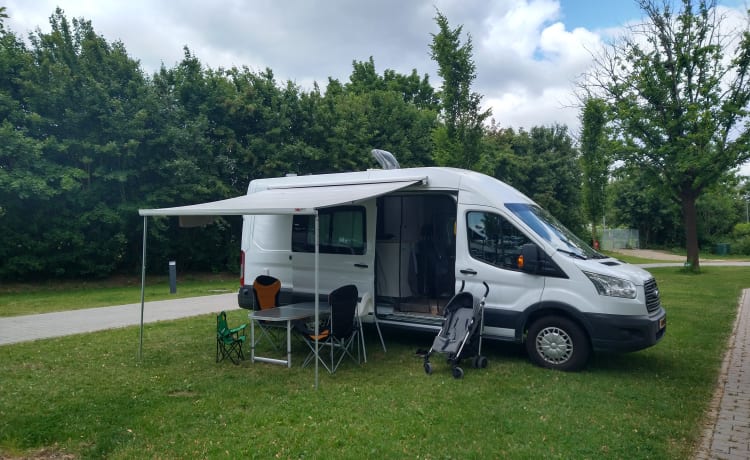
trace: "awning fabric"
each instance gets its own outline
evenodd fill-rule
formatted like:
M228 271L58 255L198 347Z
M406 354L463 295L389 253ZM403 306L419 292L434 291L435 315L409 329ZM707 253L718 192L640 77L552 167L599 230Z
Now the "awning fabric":
M278 214L314 214L316 209L353 203L379 196L401 189L424 180L424 178L409 178L395 181L359 183L353 184L303 186L277 188L272 188L229 199L179 207L139 210L140 216L200 216Z
M319 269L318 228L318 209L353 203L383 195L409 186L416 183L427 181L426 176L383 181L379 180L353 184L321 184L293 186L282 186L268 189L229 199L179 207L139 210L139 214L143 217L143 244L141 286L141 307L139 360L142 356L143 340L143 322L145 306L145 290L147 227L148 216L178 216L189 225L199 225L212 216L231 215L307 214L315 215L316 242L315 257L315 320L316 336L319 322L319 288L318 273ZM318 360L315 359L315 388L318 389ZM318 345L316 340L315 354L318 355Z

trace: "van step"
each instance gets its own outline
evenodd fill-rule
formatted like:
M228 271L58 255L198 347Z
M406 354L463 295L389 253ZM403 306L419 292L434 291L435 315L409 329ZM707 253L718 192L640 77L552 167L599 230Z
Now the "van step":
M388 321L405 322L428 325L441 326L443 318L440 316L415 313L409 313L400 312L396 313L388 314L377 317L380 319Z

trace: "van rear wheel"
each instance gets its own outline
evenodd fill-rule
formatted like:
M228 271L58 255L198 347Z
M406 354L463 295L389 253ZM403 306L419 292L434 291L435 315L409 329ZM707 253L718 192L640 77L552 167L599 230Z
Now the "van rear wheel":
M576 371L582 369L588 362L591 352L591 348L585 331L575 322L567 318L559 316L546 316L537 320L529 326L526 342L526 349L531 361L540 366L563 371Z

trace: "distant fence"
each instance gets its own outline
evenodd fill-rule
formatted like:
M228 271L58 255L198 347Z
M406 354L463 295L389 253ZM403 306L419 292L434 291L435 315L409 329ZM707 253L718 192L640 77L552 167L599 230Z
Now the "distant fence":
M639 249L639 233L637 229L603 229L601 232L600 248L604 250L613 250L627 248Z

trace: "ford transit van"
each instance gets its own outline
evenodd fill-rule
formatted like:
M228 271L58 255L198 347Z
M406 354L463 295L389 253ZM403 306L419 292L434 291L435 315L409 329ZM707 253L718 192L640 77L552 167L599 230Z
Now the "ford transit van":
M484 281L490 286L485 308L483 338L524 343L531 360L538 365L561 370L577 370L585 366L593 350L636 351L656 344L666 332L666 318L655 279L647 271L597 252L562 225L558 220L510 185L476 172L451 168L429 167L259 179L249 183L248 196L275 190L269 197L293 203L299 199L299 212L244 216L242 239L242 285L239 295L240 307L252 306L252 280L262 274L278 278L282 283L281 303L309 300L314 296L316 277L322 294L345 284L355 284L361 296L369 292L378 324L437 331L441 324L443 307L461 285L478 296L484 294Z

